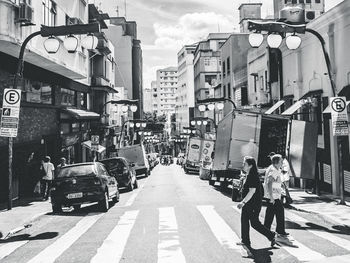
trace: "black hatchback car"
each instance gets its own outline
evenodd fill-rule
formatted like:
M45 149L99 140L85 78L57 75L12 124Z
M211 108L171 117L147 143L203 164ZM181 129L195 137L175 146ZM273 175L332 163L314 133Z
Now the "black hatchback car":
M100 208L103 212L107 212L109 208L109 201L118 202L119 200L119 195L118 184L115 178L109 174L107 170L103 164L98 162L93 162L89 163L82 163L70 165L61 168L53 182L51 190L51 200L53 212L62 212L62 206L73 206L75 210L80 208L81 204L86 203L98 202Z
M99 161L104 164L106 167L109 173L116 178L119 187L125 187L129 190L127 191L131 191L135 188L138 188L138 182L136 178L136 173L134 168L134 164L130 163L126 158L122 157L114 157L107 159Z

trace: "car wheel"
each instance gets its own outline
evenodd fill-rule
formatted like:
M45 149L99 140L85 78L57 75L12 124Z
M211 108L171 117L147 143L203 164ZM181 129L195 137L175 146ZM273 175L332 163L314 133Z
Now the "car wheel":
M134 189L137 189L138 187L138 182L135 178Z
M134 187L133 183L132 182L131 180L127 188L127 189L129 192L133 191Z
M115 196L112 200L114 203L118 203L119 201L119 196L120 198L119 192L120 191L118 191Z
M73 205L74 210L76 211L80 209L81 207L80 203L79 205Z
M215 182L216 181L210 180L209 179L209 184L210 186L214 186Z
M105 190L104 197L99 203L100 208L102 212L107 212L109 208L109 201L108 192L106 191Z
M147 175L150 176L151 175L151 171L149 170L147 170Z
M52 207L53 213L58 213L62 212L62 205L60 204L52 204Z

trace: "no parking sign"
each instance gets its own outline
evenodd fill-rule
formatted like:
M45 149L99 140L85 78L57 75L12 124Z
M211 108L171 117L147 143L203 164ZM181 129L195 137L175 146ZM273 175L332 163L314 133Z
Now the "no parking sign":
M331 115L333 131L333 136L347 136L349 133L348 121L347 110L346 97L331 97L330 100Z
M17 137L19 118L20 105L21 97L21 90L17 89L4 89L4 94L3 99L2 110L0 130L0 136L5 137Z

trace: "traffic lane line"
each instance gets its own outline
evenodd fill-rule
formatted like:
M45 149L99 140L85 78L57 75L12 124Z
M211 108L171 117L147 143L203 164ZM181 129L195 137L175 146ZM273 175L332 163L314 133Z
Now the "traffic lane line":
M77 224L61 237L30 260L29 259L28 263L49 263L53 262L66 250L76 241L78 240L81 235L82 235L96 223L104 214L100 213L101 214L89 214L80 220Z
M14 251L23 246L29 242L29 240L24 240L20 241L17 241L5 244L0 247L0 260L1 260L6 257L13 253Z
M134 225L139 212L137 209L133 211L127 211L120 219L116 226L108 236L103 243L100 248L98 248L96 255L91 259L90 263L111 262L118 262L120 261L128 239L131 231Z
M132 194L124 205L118 206L121 207L130 207L134 202L136 198L140 192L144 187L147 182L146 182L142 184L141 184L138 189L134 190Z
M173 207L165 207L163 208L159 208L159 231L158 254L158 263L170 263L174 262L179 263L186 262L184 255L181 248L179 238L178 227L175 212Z

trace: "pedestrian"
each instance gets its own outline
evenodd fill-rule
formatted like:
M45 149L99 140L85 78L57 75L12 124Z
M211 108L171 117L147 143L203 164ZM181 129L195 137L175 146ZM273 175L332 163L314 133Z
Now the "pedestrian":
M267 229L270 229L273 221L274 217L276 217L276 231L279 235L284 236L288 235L285 230L285 217L283 204L281 199L282 197L282 174L281 170L282 164L282 156L279 154L275 154L271 158L272 163L267 169L265 173L264 186L265 197L269 200L267 207L265 216L264 225Z
M284 189L285 193L286 204L288 205L292 203L293 203L293 201L290 195L289 190L289 181L291 176L291 172L289 163L285 155L282 155L282 164L281 168L282 176L282 188Z
M54 177L54 170L55 170L54 166L51 162L51 160L50 156L46 156L44 159L44 161L42 164L41 169L43 170L44 174L43 179L42 177L43 187L43 196L44 200L48 200L49 195L52 181Z
M60 160L60 162L57 166L56 172L56 176L57 176L62 167L66 166L67 165L66 160L66 158L65 157L61 157Z
M249 156L245 156L243 163L243 171L246 175L243 183L242 194L243 200L237 205L238 209L242 209L241 218L241 241L238 245L243 245L249 248L251 247L250 236L249 232L250 230L250 225L257 231L264 236L271 242L271 246L274 246L276 243L276 233L271 231L261 224L259 220L259 215L261 210L262 202L261 184L259 179L257 167L256 162L254 158Z

